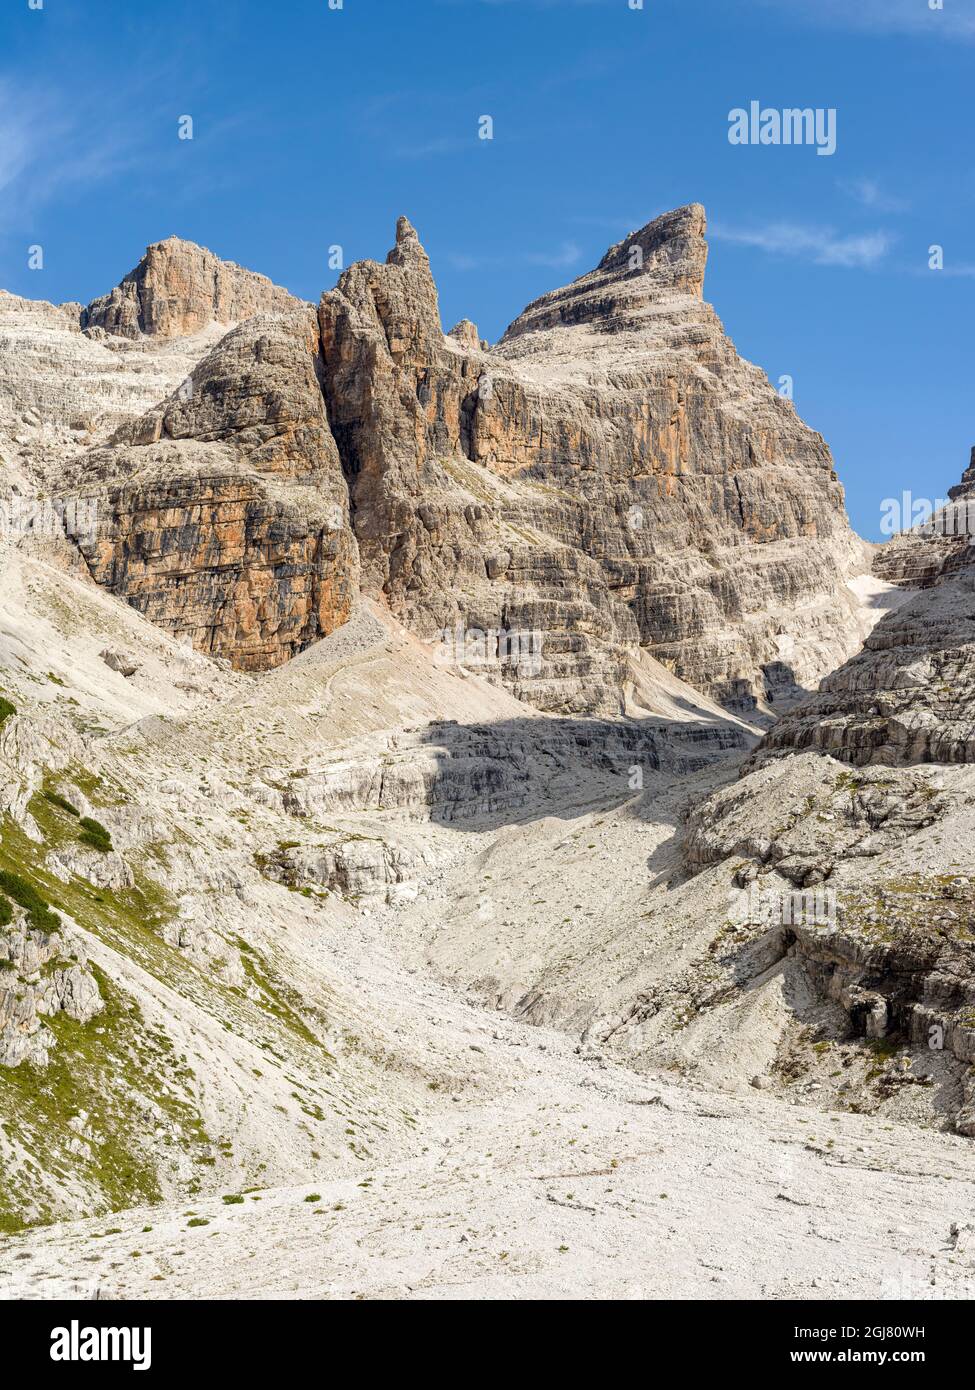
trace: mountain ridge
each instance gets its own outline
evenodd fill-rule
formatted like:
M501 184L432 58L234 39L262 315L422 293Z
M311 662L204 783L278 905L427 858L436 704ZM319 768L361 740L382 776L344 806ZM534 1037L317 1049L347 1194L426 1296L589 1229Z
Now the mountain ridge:
M515 319L496 348L484 349L473 327L444 335L430 262L410 221L402 217L386 262L356 261L321 298L314 331L309 308L272 283L175 237L153 245L133 273L81 313L85 341L175 349L206 333L211 359L230 313L255 311L281 319L272 334L286 357L304 339L328 417L318 454L330 457L340 538L317 529L297 492L284 505L299 551L275 550L262 518L271 516L265 462L290 429L281 412L291 386L271 363L260 334L252 331L238 369L250 383L235 420L229 407L241 394L224 375L223 433L177 398L124 427L70 467L75 481L120 486L106 506L103 531L88 549L98 579L231 662L278 662L329 630L348 608L328 609L310 595L326 582L381 598L426 640L464 620L477 629L537 631L543 667L531 676L495 663L495 677L542 708L602 712L623 709L627 665L642 649L709 694L765 706L809 683L853 649L862 632L845 580L864 567L863 548L849 529L829 451L757 370L739 358L702 293L707 253L704 208L691 205L655 219L608 250L595 270L537 300ZM244 465L251 478L254 544L222 555L219 540L230 520L213 500L201 496L198 517L163 491L138 496L138 477L176 468L202 445L218 473ZM198 570L207 551L216 558L200 587L210 595L189 622L167 595L166 568ZM213 363L192 370L179 389L214 396ZM150 559L134 588L127 557L132 545ZM800 625L811 640L797 670L789 659ZM293 604L301 638L277 636ZM129 531L135 513L145 519L145 541ZM264 440L263 450L241 449L244 434ZM218 607L227 621L208 623L207 604Z

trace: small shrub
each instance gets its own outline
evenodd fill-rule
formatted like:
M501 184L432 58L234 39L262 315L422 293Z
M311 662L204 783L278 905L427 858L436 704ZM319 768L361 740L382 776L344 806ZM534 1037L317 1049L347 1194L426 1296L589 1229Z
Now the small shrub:
M309 1194L304 1199L304 1203L316 1203L321 1201L321 1197L320 1194Z
M71 815L75 817L80 817L80 812L64 797L58 793L45 789L44 794L45 799L50 803Z
M225 1205L230 1205L243 1204L245 1201L244 1195L235 1194L231 1195L223 1195L222 1200Z
M199 1217L195 1217L187 1222L188 1228L195 1228L208 1226L210 1224L207 1219Z
M79 838L81 842L103 853L110 852L113 847L110 831L94 818L85 816L80 818L82 833Z
M0 871L0 891L27 911L30 924L38 930L49 932L56 930L61 926L60 920L40 895L32 884L20 876L9 871Z
M0 726L9 717L16 714L16 707L8 700L0 695Z
M4 897L0 895L0 928L9 925L13 919L13 913L9 901Z

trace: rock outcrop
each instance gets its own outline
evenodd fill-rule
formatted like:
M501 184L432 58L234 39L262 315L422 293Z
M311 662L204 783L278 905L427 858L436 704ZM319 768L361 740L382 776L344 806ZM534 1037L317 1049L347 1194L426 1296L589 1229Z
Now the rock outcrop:
M98 527L76 537L94 578L161 626L191 641L195 648L226 659L241 669L262 670L281 663L347 620L357 591L357 551L349 527L347 494L318 379L318 343L313 317L301 311L282 315L257 315L223 338L161 407L117 430L111 445L83 457L74 473L76 485L91 494L97 481Z
M169 340L133 340L103 335L93 337L80 332L81 304L53 305L0 293L0 499L15 495L18 500L4 530L19 535L51 531L52 521L45 498L65 499L65 463L105 442L122 423L137 417L175 389L224 330L212 325L194 337Z
M258 859L262 873L269 879L310 896L316 892L335 893L355 903L402 904L410 902L417 896L419 878L423 870L429 870L433 856L405 840L391 839L388 829L384 838L359 834L333 834L328 840L311 846L285 845Z
M81 328L134 339L142 335L171 338L195 334L211 323L231 325L260 313L289 312L301 307L301 302L260 274L222 260L204 248L175 236L149 246L141 261L109 294L93 300L80 315Z
M890 545L894 566L900 566L903 555L912 557L908 572L924 576L922 591L880 621L858 654L824 679L817 694L800 704L769 731L755 756L757 760L805 749L827 752L857 766L869 764L966 763L975 761L975 550L963 534L955 541L946 541L943 524L935 517L930 525ZM962 486L952 490L954 507L964 506L970 483L971 467ZM876 566L881 574L890 573L890 563ZM928 564L927 549L934 555Z
M909 1086L942 1088L918 1113L946 1114L961 1133L975 1134L975 1019L973 881L969 870L972 827L971 771L960 767L871 767L853 772L828 756L802 753L765 763L693 808L687 819L682 855L693 875L729 874L730 939L747 941L746 951L735 958L735 990L749 988L758 973L774 969L788 981L789 1000L819 1046L780 1053L780 1080L812 1066L817 1091L833 1092L837 1104L872 1109ZM838 1069L835 1048L865 1039L872 1063L861 1077L850 1051ZM817 1055L834 1058L822 1069L816 1068ZM757 958L760 972L745 969L750 958Z
M60 931L47 933L30 928L23 919L0 933L0 1066L15 1067L25 1062L38 1067L46 1066L56 1040L54 1034L42 1025L44 1019L60 1013L81 1024L87 1024L105 1008L97 981L87 964L68 957L68 948Z
M874 574L887 581L907 588L927 588L956 573L972 560L971 548L975 539L975 447L969 464L959 484L949 489L949 498L924 521L899 533L876 552L873 563Z
M320 764L311 764L281 799L281 808L293 816L313 822L337 814L398 811L406 818L446 823L558 812L597 790L608 799L626 799L634 764L649 771L663 767L678 775L696 771L731 751L744 751L746 737L734 726L668 725L647 719L634 721L584 719L531 720L463 726L451 721L404 733L377 736L368 747L360 745L351 758L341 748Z
M483 629L532 629L541 633L542 663L528 681L522 672L499 672L515 693L549 710L613 712L628 649L642 644L684 679L723 698L766 695L775 669L790 662L792 682L806 682L848 652L853 605L843 580L863 559L848 525L828 449L756 369L741 361L701 294L706 253L703 209L694 205L660 218L612 249L592 274L529 305L494 350L483 352L463 324L444 341L429 263L412 226L402 218L386 266L367 261L350 267L319 307L331 424L347 470L367 592L383 595L401 618L426 636L462 621ZM805 655L796 657L792 639L802 631Z

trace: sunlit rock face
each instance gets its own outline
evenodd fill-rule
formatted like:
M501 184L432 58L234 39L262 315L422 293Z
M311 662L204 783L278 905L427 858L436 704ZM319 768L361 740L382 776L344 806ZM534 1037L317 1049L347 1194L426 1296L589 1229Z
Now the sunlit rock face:
M299 308L301 302L265 277L222 260L204 248L175 236L148 247L140 263L108 294L93 301L81 314L81 327L130 338L146 335L165 339L193 335L211 323L231 325L263 312L286 312Z
M251 671L277 665L344 622L360 589L426 640L459 630L490 634L487 666L517 697L554 712L611 714L623 711L632 661L642 648L684 679L729 704L791 696L852 653L861 635L845 580L865 562L850 530L828 448L758 370L741 359L702 295L707 254L704 209L694 205L663 215L610 249L593 271L530 304L492 349L468 319L444 335L430 262L412 225L402 217L386 263L363 261L350 266L314 311L273 283L177 238L157 243L114 291L88 306L47 307L33 334L55 348L41 374L53 372L59 352L79 376L138 364L156 387L155 402L130 390L84 432L53 482L99 494L96 533L76 536L94 579L197 647ZM510 635L530 638L531 661L510 659Z
M443 339L430 265L411 225L402 219L387 264L354 264L319 308L329 415L349 480L366 587L385 596L402 620L429 634L461 620L482 628L531 626L542 631L544 660L535 674L500 673L517 693L550 710L609 711L620 706L627 650L641 645L685 679L723 698L768 694L785 667L787 684L808 683L851 652L857 640L845 577L865 561L850 530L828 448L756 369L739 358L712 309L702 299L706 249L704 209L693 205L663 216L611 249L593 272L529 305L494 349L481 350L472 325Z
M358 590L356 545L349 527L347 492L336 447L328 426L318 376L318 339L313 315L300 311L253 317L224 337L162 405L116 431L110 444L86 457L78 469L88 487L96 478L102 485L97 531L77 538L94 579L124 598L159 625L189 639L195 648L226 659L242 670L264 670L282 663L346 621Z
M913 499L912 494L905 494L903 499L888 499L892 506L891 517L900 528L891 540L878 549L873 559L873 572L882 579L906 588L926 588L963 569L971 562L970 547L975 537L975 448L972 448L970 463L958 484L948 490L948 499ZM916 515L907 516L908 506Z

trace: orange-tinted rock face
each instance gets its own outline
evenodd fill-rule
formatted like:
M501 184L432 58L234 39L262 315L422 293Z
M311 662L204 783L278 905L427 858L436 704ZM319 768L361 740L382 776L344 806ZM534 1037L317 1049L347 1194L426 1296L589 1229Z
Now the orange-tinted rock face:
M661 217L610 250L594 271L530 304L495 348L482 351L472 324L441 336L436 292L426 255L405 219L386 265L367 262L350 267L319 305L328 411L349 480L366 587L385 596L399 617L427 635L461 620L481 628L529 626L541 632L545 657L535 677L500 671L519 695L549 709L610 712L620 707L626 649L643 646L690 682L722 696L745 687L761 692L764 668L781 664L781 644L802 628L825 661L793 673L806 681L852 649L845 575L862 558L848 526L828 447L773 390L762 372L740 359L702 295L706 253L703 209L694 205Z
M81 544L93 577L161 627L191 641L195 649L228 659L237 669L259 671L279 665L346 621L356 596L354 544L347 529L312 527L298 509L268 496L255 477L232 475L138 481L110 490L104 500L97 541Z
M102 481L97 534L77 538L93 577L162 627L244 670L265 670L280 664L347 621L358 591L358 551L349 526L347 489L326 417L318 376L318 341L314 317L302 312L254 317L219 341L178 391L154 411L116 432L113 444L85 457L80 469L87 482Z
M176 237L151 245L137 267L109 294L93 301L82 314L82 328L99 328L110 334L134 338L142 334L169 339L196 333L211 323L233 324L260 313L293 311L301 306L301 302L263 276L222 260L206 249Z

